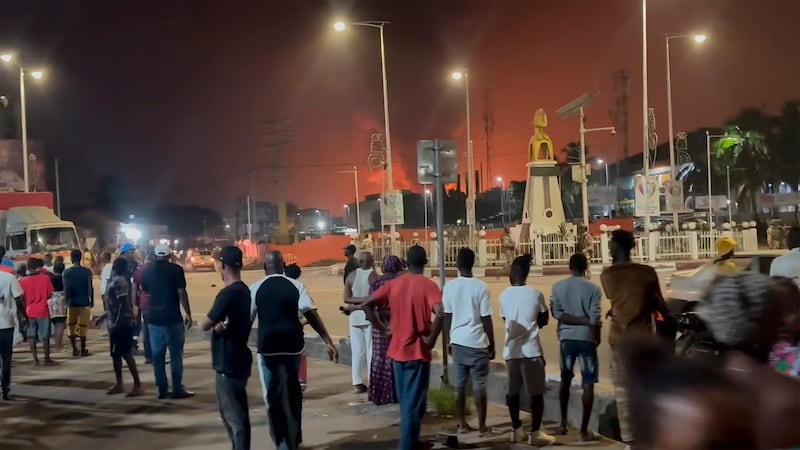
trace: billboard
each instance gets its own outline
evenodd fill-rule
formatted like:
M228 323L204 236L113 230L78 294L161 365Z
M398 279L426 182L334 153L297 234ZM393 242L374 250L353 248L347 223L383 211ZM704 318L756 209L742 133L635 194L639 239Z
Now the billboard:
M643 216L655 216L660 215L660 179L656 176L637 176L635 180L635 215L640 217Z
M25 192L23 170L23 156L21 140L0 140L0 191L10 191ZM46 160L41 142L28 140L29 175L30 191L47 191L46 178Z

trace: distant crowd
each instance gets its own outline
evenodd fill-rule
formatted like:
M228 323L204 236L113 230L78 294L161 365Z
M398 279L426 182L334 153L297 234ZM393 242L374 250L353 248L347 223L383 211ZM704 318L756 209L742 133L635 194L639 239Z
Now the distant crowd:
M541 291L528 284L532 256L515 256L508 269L509 285L497 299L505 335L501 348L495 347L493 307L487 285L472 274L476 255L469 247L458 250L458 276L441 287L424 275L428 255L422 246L411 246L404 260L396 256L385 257L377 274L371 253L347 246L341 311L349 316L353 388L376 404L400 403L400 450L428 448L433 444L422 439L421 427L426 411L433 348L442 332L452 361L459 434L476 433L486 437L502 432L487 425L487 386L490 362L501 352L508 376L506 399L511 425L509 440L539 446L554 444L557 437L543 429L546 360L557 355L545 355L539 338L542 327L555 326L560 344L558 359L561 373L559 393L561 420L554 434L567 434L569 397L576 363L580 366L583 408L578 440L588 442L599 439L588 427L601 368L597 353L605 320L609 322L608 340L612 351L610 374L615 390L621 438L630 448L687 449L784 449L800 447L800 234L796 227L787 235L791 252L772 261L770 275L740 271L732 261L737 244L726 237L717 242L718 257L712 262L718 274L695 311L675 317L667 306L654 268L631 261L635 238L627 231L613 231L609 244L613 263L601 271L601 288L590 282L588 258L580 252L569 259L570 275L553 286L548 305ZM287 266L278 250L265 254L265 278L248 287L241 279L243 255L237 247L225 247L215 257L224 285L208 313L197 321L201 329L212 332L211 353L220 413L234 450L250 449L251 441L247 387L254 359L248 344L251 328L257 318L255 358L273 439L278 450L296 450L303 441L304 326L309 325L321 336L329 357L336 362L339 355L296 265ZM158 399L192 397L182 383L185 330L193 325L183 268L170 262L170 248L159 245L141 266L128 247L122 247L116 260L103 256L102 295L105 313L94 321L107 323L111 357L116 379L108 394L143 395L134 356L142 334L146 361L153 365ZM86 338L94 296L91 271L80 266L81 251L72 251L73 266L65 271L62 261L29 260L24 278L0 271L0 345L3 399L9 399L11 349L24 329L38 365L38 343L42 343L44 365L55 364L50 357L51 329L55 350L60 350L65 325L75 358L87 357ZM700 358L691 350L675 355L676 334L706 333L713 351ZM473 428L465 415L469 386L477 409L477 428ZM524 429L520 412L524 394L531 409L530 425ZM124 389L121 363L126 362L134 382L130 390ZM166 377L166 351L170 352L171 381ZM611 309L602 314L602 294L610 301ZM690 317L703 326L683 326Z

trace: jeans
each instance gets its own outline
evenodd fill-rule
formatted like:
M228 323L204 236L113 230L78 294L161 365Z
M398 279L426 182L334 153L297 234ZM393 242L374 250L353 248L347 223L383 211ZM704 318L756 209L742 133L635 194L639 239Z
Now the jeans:
M419 361L403 362L393 361L394 380L400 407L401 422L399 450L411 450L418 445L420 441L421 425L422 419L426 411L430 371L430 363Z
M183 367L183 354L185 338L185 329L182 323L164 326L148 325L151 341L152 361L154 372L155 380L159 395L166 395L168 391L168 381L166 375L166 352L169 348L173 393L185 392L185 388L182 383Z
M144 350L144 356L146 361L152 361L152 354L150 340L150 332L149 327L147 322L142 315L141 327L142 335Z
M13 351L14 328L0 329L0 366L1 370L0 375L0 392L6 395L9 391L11 375L11 362Z
M300 355L279 355L271 356L259 354L257 356L259 374L270 425L271 436L278 450L296 450L302 441L302 395L299 378Z
M251 442L251 432L247 394L246 389L247 377L238 378L216 373L216 396L220 414L231 441L233 450L249 450Z

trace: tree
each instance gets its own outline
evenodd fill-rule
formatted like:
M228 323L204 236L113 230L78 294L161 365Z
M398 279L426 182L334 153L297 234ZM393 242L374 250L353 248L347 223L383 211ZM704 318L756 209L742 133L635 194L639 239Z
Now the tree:
M737 186L737 198L750 205L755 218L757 218L758 206L758 198L773 175L770 174L770 167L771 163L765 137L761 133L754 131L743 132L739 127L727 127L724 136L714 144L715 155L720 164L717 164L718 170L725 170L726 166L731 166L731 184Z
M224 222L221 215L216 211L212 209L195 205L165 205L157 208L152 212L151 222L166 225L171 233L176 235L189 237L190 236L197 237L206 235L210 236L214 236L222 234L224 228Z

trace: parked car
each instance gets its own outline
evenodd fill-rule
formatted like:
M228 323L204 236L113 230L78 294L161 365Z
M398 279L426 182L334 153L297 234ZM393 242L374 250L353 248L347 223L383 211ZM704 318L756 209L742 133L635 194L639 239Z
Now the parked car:
M702 300L702 295L716 277L718 272L718 266L711 261L695 269L676 272L669 278L664 296L670 312L675 315L696 309L696 303ZM754 271L768 275L771 263L780 254L772 253L738 253L730 260L742 271Z
M191 269L195 271L200 269L215 270L215 263L212 250L207 250L201 249L193 252L189 262Z

